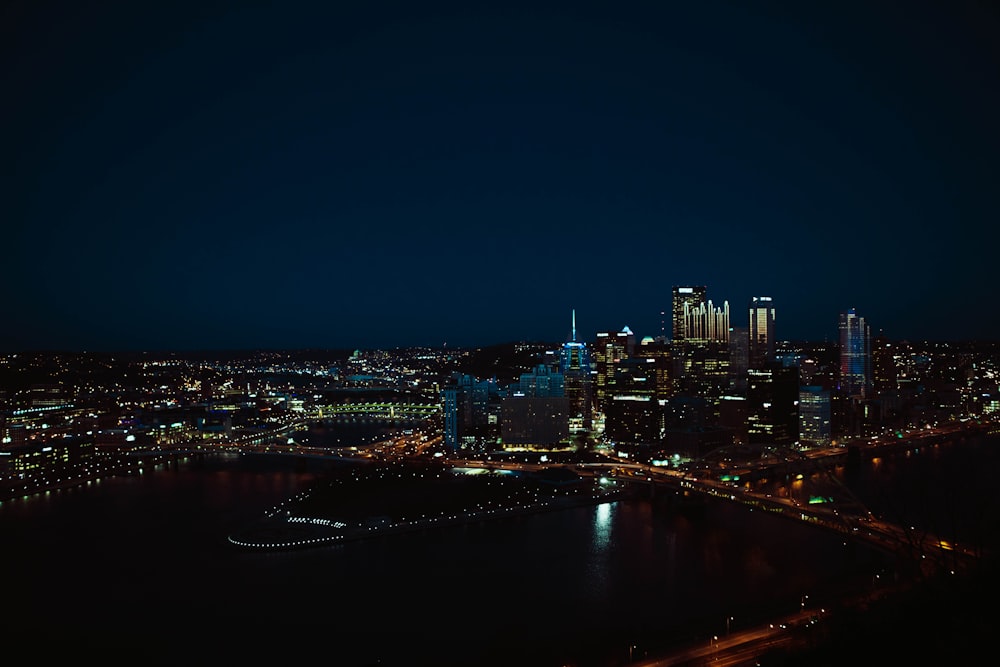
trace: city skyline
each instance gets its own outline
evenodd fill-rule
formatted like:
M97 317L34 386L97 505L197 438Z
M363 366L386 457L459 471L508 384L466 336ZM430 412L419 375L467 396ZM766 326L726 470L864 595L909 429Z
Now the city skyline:
M104 2L99 9L43 0L4 6L1 80L12 102L3 108L5 230L0 274L5 296L0 351L44 349L137 350L470 347L518 340L563 341L575 309L581 339L628 326L640 337L670 331L671 287L702 284L716 306L729 302L732 326L743 326L753 296L774 298L776 340L837 340L839 314L853 308L892 340L996 340L1000 322L986 287L995 232L1000 64L990 42L1000 24L996 8L966 1L931 8L882 2L825 8L784 2L747 7L732 3L600 5L545 2L496 6L288 3L278 7L179 2L163 8Z

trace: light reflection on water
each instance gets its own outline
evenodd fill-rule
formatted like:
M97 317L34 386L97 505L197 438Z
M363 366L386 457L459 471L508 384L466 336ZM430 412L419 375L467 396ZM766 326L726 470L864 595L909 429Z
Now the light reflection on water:
M12 570L20 573L7 595L24 619L48 618L67 627L83 627L92 614L90 599L108 600L100 623L137 631L161 626L131 613L141 603L155 622L183 618L187 628L267 628L283 650L285 638L306 631L323 632L342 655L340 664L361 665L396 657L395 665L420 655L435 656L443 641L439 617L427 613L427 601L470 612L449 618L448 647L467 636L466 653L454 652L459 664L481 664L483 646L519 648L509 641L512 618L530 628L545 627L543 635L517 631L518 638L536 637L538 651L568 651L567 660L589 652L610 651L667 637L685 639L707 620L713 632L722 632L730 614L745 622L762 607L795 608L804 593L820 600L820 586L833 576L837 587L859 571L871 581L869 556L844 550L838 537L723 502L683 511L645 501L607 503L560 512L423 532L398 539L376 540L333 548L274 554L246 553L225 548L225 532L304 488L312 474L290 467L280 470L234 457L170 467L142 477L110 479L101 484L2 506L0 516L10 548L5 555ZM840 471L853 486L874 488L873 501L903 480L924 494L925 472L943 467L923 456L886 458L877 470ZM408 656L389 656L384 633L409 639ZM346 660L350 652L377 645L381 654L361 653L356 661ZM65 553L74 552L74 569L65 568ZM58 594L55 608L39 588ZM530 664L519 654L505 664ZM778 485L787 495L793 482L785 479ZM990 466L962 469L967 477ZM417 642L425 642L427 653L417 651Z
M597 506L594 516L594 532L593 549L594 553L600 553L606 551L610 539L612 523L612 512L614 507L612 503L603 503Z
M588 559L586 567L589 576L587 591L590 597L602 598L607 594L610 581L609 573L611 536L613 521L616 505L612 503L603 503L593 508L593 522Z

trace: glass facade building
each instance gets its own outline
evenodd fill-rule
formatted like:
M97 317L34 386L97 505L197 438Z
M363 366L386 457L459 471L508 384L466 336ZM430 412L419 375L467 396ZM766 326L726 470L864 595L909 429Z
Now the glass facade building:
M775 334L774 330L775 316L775 310L772 298L768 296L752 297L749 309L749 367L754 368L762 368L774 361L775 345Z
M871 339L869 326L863 317L859 316L854 307L840 314L839 323L840 347L840 366L839 389L843 396L866 398L870 396L872 383L871 368Z

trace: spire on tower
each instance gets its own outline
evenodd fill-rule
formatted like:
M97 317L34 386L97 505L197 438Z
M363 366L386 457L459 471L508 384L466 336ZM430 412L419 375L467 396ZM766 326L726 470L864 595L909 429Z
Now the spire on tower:
M572 334L571 341L575 343L577 339L576 336L576 331L575 312L575 308L572 311Z

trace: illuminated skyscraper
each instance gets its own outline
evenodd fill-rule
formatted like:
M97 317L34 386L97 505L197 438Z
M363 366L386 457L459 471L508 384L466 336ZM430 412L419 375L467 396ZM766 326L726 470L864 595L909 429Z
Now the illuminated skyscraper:
M749 309L749 368L762 368L774 361L775 343L774 325L775 319L775 311L772 298L768 296L752 297Z
M711 300L692 305L687 303L683 303L684 318L683 339L687 341L710 341L727 342L729 337L730 322L729 301L724 302L722 307L716 307Z
M871 342L870 329L865 319L857 314L854 307L840 314L839 322L840 344L840 368L839 389L842 396L864 398L870 397L872 384L871 371Z
M571 432L583 429L590 429L592 422L591 369L589 351L586 344L577 340L575 310L572 310L572 333L562 347L560 353L560 371L564 378L565 396L570 399Z
M799 393L799 436L801 442L815 446L828 446L831 441L831 400L829 391L815 385L800 386Z
M635 338L633 333L626 325L621 332L599 332L594 345L593 358L595 369L594 404L595 409L602 410L605 399L614 384L616 368L624 360L633 356L635 349Z
M701 397L707 400L714 410L721 395L728 391L730 314L728 301L724 301L722 307L716 307L711 300L706 300L706 287L675 287L673 307L674 338L672 342L672 356L674 388L678 394Z
M672 339L675 343L686 339L686 324L685 317L686 309L695 309L706 302L706 286L674 286L672 298Z
M672 359L671 346L663 339L649 341L647 336L636 350L636 356L653 360L655 383L655 395L658 400L664 400L670 398L675 393L672 378Z

